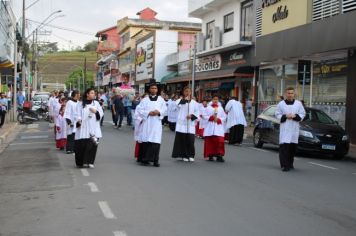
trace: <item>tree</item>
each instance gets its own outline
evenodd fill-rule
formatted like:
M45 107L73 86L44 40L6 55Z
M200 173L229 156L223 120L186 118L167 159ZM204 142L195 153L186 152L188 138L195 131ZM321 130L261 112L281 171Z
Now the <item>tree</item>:
M84 92L84 81L82 73L82 70L79 68L77 68L71 72L65 82L67 88L78 89L81 91L79 92ZM94 79L94 73L89 71L87 71L86 76L86 88L94 87L95 86Z
M99 43L95 40L92 41L87 43L86 43L84 47L84 51L88 52L89 51L96 51L98 44Z

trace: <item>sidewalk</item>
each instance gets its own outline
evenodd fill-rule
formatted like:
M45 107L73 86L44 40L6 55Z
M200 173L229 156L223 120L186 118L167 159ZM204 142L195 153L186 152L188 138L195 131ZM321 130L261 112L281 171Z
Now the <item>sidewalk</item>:
M0 130L0 146L4 143L5 143L7 138L12 131L17 127L18 123L16 122L5 122L5 124L3 126Z

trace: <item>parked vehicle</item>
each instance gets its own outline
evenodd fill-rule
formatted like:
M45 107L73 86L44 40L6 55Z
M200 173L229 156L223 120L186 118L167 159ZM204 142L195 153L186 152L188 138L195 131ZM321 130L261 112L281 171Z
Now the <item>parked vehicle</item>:
M335 121L322 111L314 108L305 107L306 115L300 125L300 129L298 151L310 153L315 153L330 154L339 159L343 158L348 153L350 144L349 137L343 128ZM264 110L257 118L254 132L253 140L255 147L262 148L265 143L271 143L269 144L279 145L279 141L280 121L275 118L275 111L277 106L273 105Z
M35 94L33 98L32 99L32 106L33 108L31 109L36 110L42 103L46 105L47 105L48 102L50 97L48 94Z
M23 108L19 107L18 110L17 121L22 124L32 123L34 121L38 121L42 120L49 121L49 113L47 105L43 103L42 102L38 108L34 110L29 108Z

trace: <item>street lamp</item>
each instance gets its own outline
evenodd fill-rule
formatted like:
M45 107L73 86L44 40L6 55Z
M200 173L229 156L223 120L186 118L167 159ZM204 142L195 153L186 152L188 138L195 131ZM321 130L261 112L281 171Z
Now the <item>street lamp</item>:
M83 93L84 91L84 87L85 89L84 82L84 71L82 67L78 65L73 65L72 68L79 68L81 71L81 78L83 81L82 80L83 84L82 82L83 86ZM82 81L79 81L78 85L78 89L80 92L80 82Z

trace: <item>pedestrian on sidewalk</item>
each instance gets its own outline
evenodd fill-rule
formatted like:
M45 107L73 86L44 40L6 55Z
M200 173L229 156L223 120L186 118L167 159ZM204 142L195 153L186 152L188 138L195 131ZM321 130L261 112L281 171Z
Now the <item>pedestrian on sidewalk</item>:
M5 93L1 92L0 95L0 128L2 128L3 124L4 126L6 116L8 109L8 100L5 95Z
M235 144L239 145L243 142L244 129L247 125L246 119L244 115L242 104L238 101L236 97L231 97L225 108L225 110L228 115L227 114L226 130L228 130L229 134L229 141L228 143L232 145L236 145Z
M305 116L305 110L301 102L295 99L295 91L293 87L286 88L286 100L281 101L277 106L275 113L276 118L280 121L280 129L279 142L280 146L279 151L280 166L283 171L289 171L290 169L294 169L294 157L295 155L299 137L299 130L300 126L299 122L303 120Z
M194 162L195 154L195 145L194 147L195 140L196 122L199 117L199 107L197 102L192 99L192 92L189 87L185 87L183 91L183 98L176 101L178 108L178 115L176 127L176 131L175 138L172 155L172 158L179 158L186 162Z
M225 129L226 114L219 102L219 96L214 94L211 104L208 108L205 115L204 114L204 119L208 121L208 122L204 131L204 158L209 161L214 161L215 156L217 162L223 162L225 161L223 157L225 153L224 141Z
M75 134L75 159L77 167L80 168L85 167L94 168L94 163L96 158L97 148L99 143L99 139L102 138L102 134L100 125L100 121L103 115L103 111L98 101L95 100L95 93L94 89L87 89L83 95L82 103L79 105L78 120L76 126L77 128Z
M140 145L140 150L138 161L144 165L148 165L153 162L154 167L160 167L159 158L160 146L162 139L162 123L163 115L166 109L166 104L163 98L158 95L158 86L155 82L151 82L148 87L149 87L149 96L144 98L136 108L136 112L143 118L142 125L142 142Z
M59 111L59 115L57 116L55 125L56 129L56 148L60 150L64 150L65 147L67 142L67 123L65 118L64 117L65 105L63 104L60 109Z
M75 125L78 119L78 102L80 98L80 93L78 90L74 90L71 94L71 97L69 101L67 101L65 110L64 115L65 120L66 118L67 126L67 137L66 154L70 154L74 153L74 149L75 137L76 128Z

